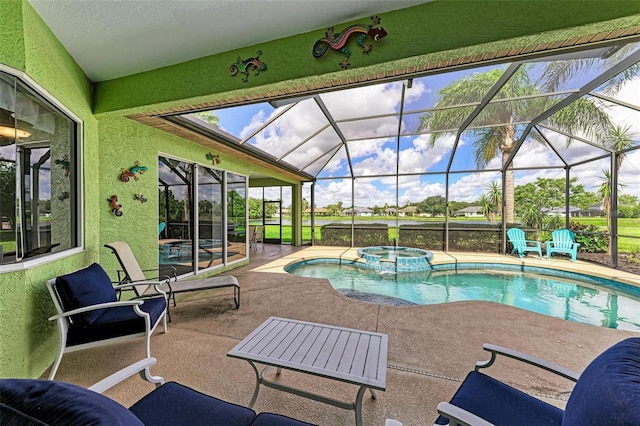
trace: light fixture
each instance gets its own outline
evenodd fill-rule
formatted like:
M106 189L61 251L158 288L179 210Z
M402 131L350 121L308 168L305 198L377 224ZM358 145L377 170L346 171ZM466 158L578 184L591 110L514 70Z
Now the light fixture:
M4 109L0 109L0 146L4 146L13 144L19 139L30 137L31 133L25 130L16 127L15 122L16 121L12 113Z

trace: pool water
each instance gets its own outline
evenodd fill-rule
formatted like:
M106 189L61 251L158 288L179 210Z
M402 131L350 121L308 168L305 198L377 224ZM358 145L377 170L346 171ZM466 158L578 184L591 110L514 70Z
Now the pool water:
M473 300L490 301L520 308L549 316L582 323L619 329L640 331L640 291L623 284L617 285L613 282L609 282L579 274L562 274L575 275L576 279L500 268L496 269L441 270L393 274L359 267L354 263L320 262L303 262L287 268L287 272L297 276L328 279L336 290L347 290L391 297L421 305Z

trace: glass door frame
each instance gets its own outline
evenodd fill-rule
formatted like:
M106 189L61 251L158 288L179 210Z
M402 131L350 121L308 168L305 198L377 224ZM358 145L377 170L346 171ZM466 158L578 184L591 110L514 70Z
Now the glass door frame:
M282 244L282 200L263 200L262 216L264 233L263 240L264 243L275 244ZM277 219L277 223L274 223L273 218L269 218L269 221L267 221L266 208L267 204L276 204L277 208L276 210L278 213ZM278 238L267 238L267 226L272 227L277 224L278 230Z

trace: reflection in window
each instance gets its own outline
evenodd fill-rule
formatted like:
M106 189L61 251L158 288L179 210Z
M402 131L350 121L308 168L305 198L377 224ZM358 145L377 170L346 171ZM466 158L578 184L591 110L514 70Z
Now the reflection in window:
M76 135L76 123L62 113L16 78L0 71L0 264L14 263L78 246Z
M247 253L246 244L246 177L204 166L164 157L160 157L158 163L159 207L159 223L166 223L159 233L159 262L161 266L171 266L175 268L180 276L223 265L229 262L245 258Z

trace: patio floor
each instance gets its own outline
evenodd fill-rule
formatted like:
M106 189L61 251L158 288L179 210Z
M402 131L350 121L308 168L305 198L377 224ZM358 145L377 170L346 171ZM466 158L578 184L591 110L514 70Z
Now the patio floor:
M407 425L430 425L437 416L436 406L441 401L449 400L461 381L477 361L489 358L480 346L486 342L506 346L544 358L579 372L600 352L617 341L640 335L635 332L609 329L566 321L491 302L462 302L423 306L388 306L350 299L335 292L327 280L297 277L283 273L282 267L292 261L317 257L356 257L355 249L313 246L305 248L266 245L252 252L250 264L229 272L237 277L242 289L240 310L234 310L232 289L223 289L187 294L172 311L173 320L166 335L157 330L152 339L152 355L158 359L152 373L230 402L247 405L253 391L255 375L247 362L226 357L226 353L270 315L388 333L389 348L386 392L379 392L375 401L366 394L363 406L364 425L384 425L385 418L393 418ZM144 357L142 341L134 341L68 354L64 356L56 379L88 386L119 369ZM355 423L355 413L271 389L262 387L254 408L257 412L271 411L321 425L346 425ZM502 360L487 371L510 384L543 398L554 405L563 406L571 389L570 382L508 360ZM278 380L338 399L353 400L357 390L355 386L285 371ZM581 262L574 263L563 258L538 260L530 256L523 262L604 276L640 285L640 276ZM128 407L154 388L136 376L107 391L107 395ZM476 261L490 262L494 259L522 263L518 258L498 255L471 253L434 253L434 262Z

